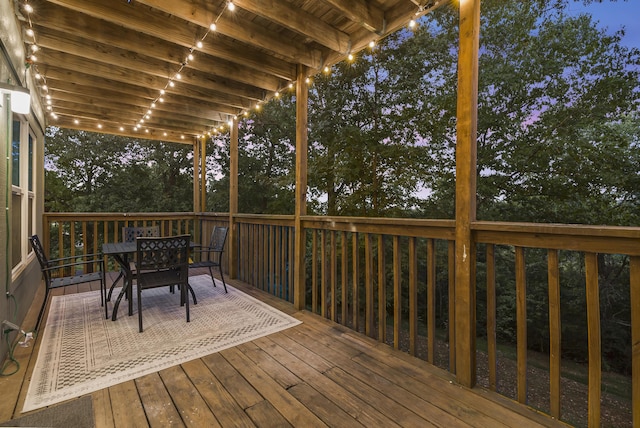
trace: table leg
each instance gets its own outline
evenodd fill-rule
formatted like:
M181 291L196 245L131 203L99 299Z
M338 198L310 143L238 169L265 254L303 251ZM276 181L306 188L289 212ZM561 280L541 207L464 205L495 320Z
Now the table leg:
M129 313L130 317L133 313L132 298L132 272L131 272L127 255L121 256L114 256L114 258L120 265L122 269L125 273L123 280L123 286L115 302L112 314L112 319L114 322L117 318L117 313L122 297L126 295L127 299L129 300L128 304L129 308Z

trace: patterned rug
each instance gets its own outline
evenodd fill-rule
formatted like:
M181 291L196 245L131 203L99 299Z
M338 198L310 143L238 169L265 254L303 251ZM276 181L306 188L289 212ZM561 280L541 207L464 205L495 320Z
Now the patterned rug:
M179 292L170 294L167 287L143 291L143 312L144 333L139 333L135 296L133 316L127 316L126 302L121 305L116 322L105 319L98 291L53 297L41 345L23 409L26 412L86 394L259 338L297 325L301 322L227 285L228 295L219 281L214 288L208 274L188 278L198 300L198 305L190 305L191 322L186 322L185 308L179 305Z

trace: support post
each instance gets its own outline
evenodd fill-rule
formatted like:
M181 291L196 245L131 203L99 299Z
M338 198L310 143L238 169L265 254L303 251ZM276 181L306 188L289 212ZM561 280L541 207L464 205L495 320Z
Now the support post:
M307 174L308 136L307 132L308 124L308 86L306 82L307 68L303 65L299 64L297 68L296 93L296 172L295 195L294 232L295 237L294 248L294 305L299 311L305 308L305 262L306 236L302 224L302 216L306 215L307 205L306 197L307 193Z
M200 202L200 212L206 212L206 145L207 139L206 137L201 140L200 149L200 185L200 195L201 193Z
M199 141L196 137L193 142L193 212L200 212L200 160L200 148Z
M477 109L479 32L480 28L480 0L460 0L460 41L458 63L457 126L456 163L456 193L455 268L455 311L456 333L455 337L456 355L456 375L458 382L467 387L473 387L476 381L475 294L475 245L470 224L476 220Z
M238 233L236 221L236 215L238 212L238 122L237 118L233 118L230 128L230 166L229 171L230 177L229 181L230 185L229 194L229 218L228 241L228 247L229 277L236 280L238 273L237 239Z

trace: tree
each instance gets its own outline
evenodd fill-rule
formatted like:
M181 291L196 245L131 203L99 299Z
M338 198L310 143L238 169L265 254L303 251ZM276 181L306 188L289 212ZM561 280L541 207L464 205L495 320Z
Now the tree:
M45 148L45 188L47 192L45 199L46 210L54 211L99 212L153 212L192 211L192 177L191 146L158 142L145 142L117 136L48 127Z

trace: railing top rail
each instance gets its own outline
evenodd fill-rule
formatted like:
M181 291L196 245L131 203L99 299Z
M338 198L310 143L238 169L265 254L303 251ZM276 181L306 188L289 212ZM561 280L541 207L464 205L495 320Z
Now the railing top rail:
M196 214L192 212L164 212L160 213L156 212L128 213L118 213L96 212L44 212L43 217L50 219L55 219L57 218L62 219L85 218L87 217L100 219L111 218L133 219L142 218L165 218L169 217L174 218L193 218Z
M612 254L640 255L640 228L633 227L575 225L493 222L474 222L471 226L476 242L504 245L509 245L534 248L542 248Z
M640 238L640 227L611 226L601 225L568 224L548 223L501 222L482 221L471 222L471 229L477 231L495 231L509 233L538 233L550 235L576 235L589 236L635 238Z

